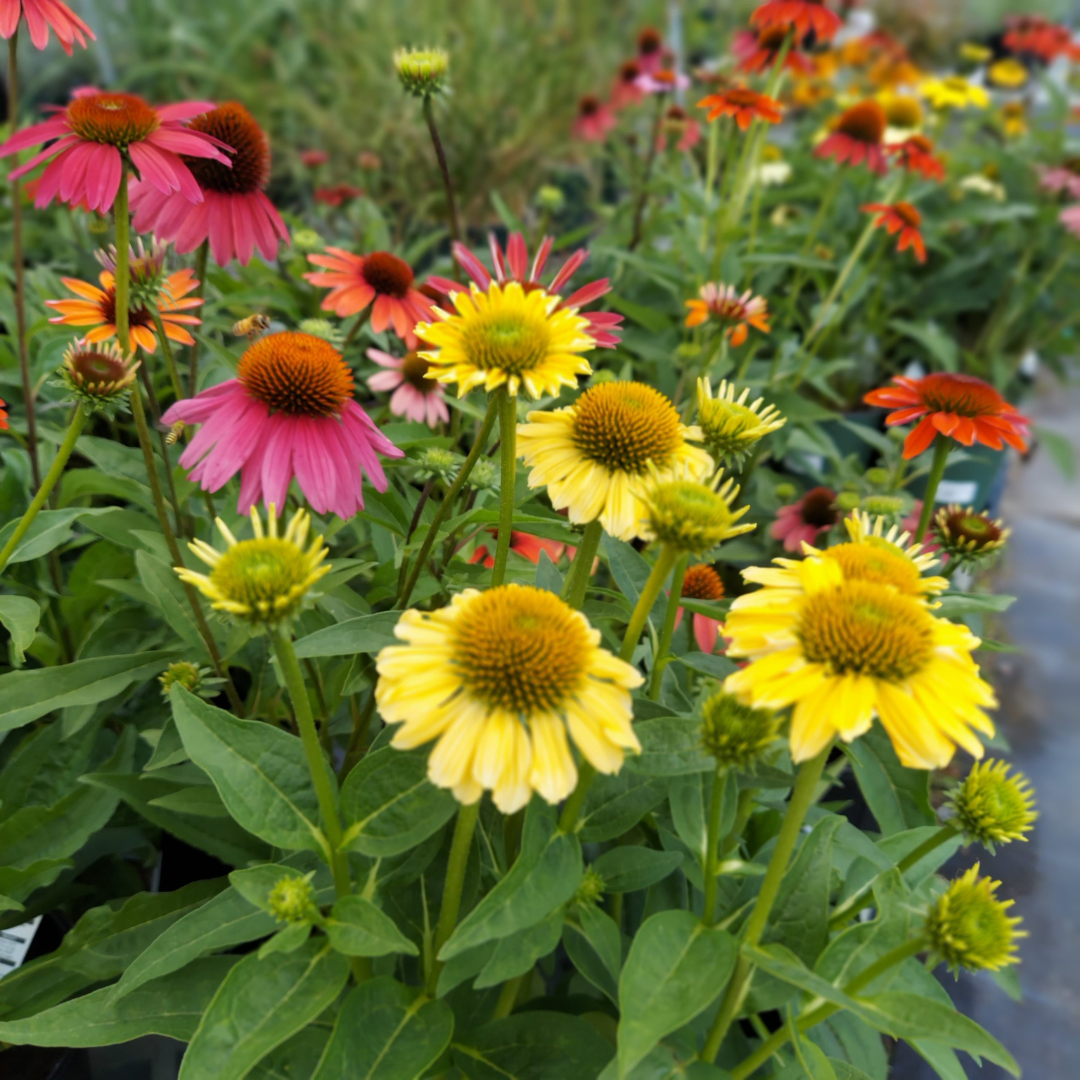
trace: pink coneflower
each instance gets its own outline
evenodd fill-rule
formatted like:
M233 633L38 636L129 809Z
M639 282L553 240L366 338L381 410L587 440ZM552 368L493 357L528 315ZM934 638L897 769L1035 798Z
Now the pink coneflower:
M1059 166L1050 168L1038 167L1040 187L1051 192L1066 192L1071 198L1080 198L1080 159L1073 159Z
M181 192L190 203L201 203L204 198L196 179L182 157L206 159L229 166L226 144L183 123L215 107L210 102L183 102L155 108L134 94L101 91L90 87L77 90L67 108L56 108L57 116L12 135L0 148L0 158L49 141L50 145L10 174L14 179L26 174L48 159L54 158L43 172L35 201L37 208L47 207L55 195L70 205L84 204L103 213L111 209L120 185L124 150L146 182L165 194Z
M572 126L572 134L577 138L587 141L599 142L604 140L611 129L616 126L617 121L613 113L597 96L589 94L580 98L576 117Z
M16 32L21 14L25 17L31 40L35 48L42 50L47 46L50 28L54 31L61 46L68 55L72 55L74 43L87 48L87 39L96 40L92 30L60 0L0 0L0 37L10 39Z
M322 187L317 187L313 193L315 201L335 208L364 195L364 189L345 183Z
M417 422L424 422L434 429L438 423L449 421L449 411L444 399L444 387L426 376L431 364L414 350L402 357L397 357L380 350L372 348L367 350L367 357L386 370L376 373L367 380L369 388L376 391L393 392L389 405L392 413ZM425 343L417 342L421 346L427 348Z
M783 542L784 549L789 552L800 552L804 541L812 544L818 536L829 531L841 518L835 506L836 493L827 487L815 487L795 503L780 508L770 531L772 537Z
M394 330L412 348L416 348L414 329L418 321L427 321L431 316L431 303L414 285L414 272L405 261L386 251L377 251L365 256L358 256L336 247L326 247L326 255L310 255L308 261L327 270L304 273L304 277L314 285L332 289L320 305L343 318L359 313L372 304L371 325L374 332L380 332L392 325Z
M582 248L573 253L548 283L540 282L553 242L553 237L545 236L530 267L527 246L521 233L511 234L504 253L492 232L489 243L496 280L500 285L513 281L520 283L526 291L542 289L551 296L559 295L588 256L588 251ZM585 306L611 291L609 278L602 278L584 285L562 300L559 307L578 309L580 315L589 322L588 332L598 348L612 348L620 342L618 331L624 318L616 313L580 311ZM481 290L487 290L493 277L467 247L455 242L453 249L454 258ZM464 290L464 285L435 275L428 279L428 285L448 295Z
M377 455L397 458L404 455L377 428L365 411L353 400L353 377L341 354L323 339L301 332L284 332L263 337L250 346L240 359L237 377L171 406L161 418L165 427L180 422L203 425L180 458L181 466L193 469L188 478L210 492L218 490L239 471L242 478L237 512L246 515L258 501L283 507L291 479L295 478L312 509L321 514L331 512L346 520L363 508L362 479L365 472L377 491L386 491L387 479Z
M308 149L300 152L299 157L302 164L309 168L313 169L325 164L329 161L329 155L326 151L315 149Z
M642 68L638 61L632 59L624 62L620 65L611 94L609 104L611 108L617 110L637 103L643 98L643 91L637 86L636 81L642 73Z
M681 594L682 598L713 601L722 599L724 595L724 587L719 574L713 567L706 564L700 564L688 568L685 575ZM715 652L719 639L720 621L698 613L693 613L693 631L696 643L701 651L710 654ZM677 612L675 626L676 630L681 623L685 610L680 606Z
M853 168L863 164L871 171L879 175L887 174L888 164L884 153L883 140L887 122L883 108L877 101L867 100L849 108L838 119L833 133L821 142L815 151L815 156L822 158L832 157L840 164L850 164Z
M676 90L686 90L691 84L689 77L670 68L661 68L651 72L646 71L637 78L636 85L643 93L652 94L670 93Z
M249 264L256 247L268 261L277 255L279 241L289 242L288 228L264 191L270 175L270 152L266 136L245 107L232 101L193 119L190 130L229 147L229 158L220 160L186 160L194 176L201 196L194 207L184 193L165 193L149 183L146 176L132 184L131 197L135 229L173 243L180 254L192 251L208 239L214 259L220 267L235 258L243 265Z
M1080 204L1076 204L1061 211L1059 218L1060 223L1072 234L1080 239Z
M642 72L652 72L664 64L664 51L663 38L660 31L652 27L645 27L637 35L637 62Z
M657 138L657 149L664 152L673 142L675 150L687 152L697 145L701 137L700 125L696 119L691 118L681 106L673 104L666 109Z

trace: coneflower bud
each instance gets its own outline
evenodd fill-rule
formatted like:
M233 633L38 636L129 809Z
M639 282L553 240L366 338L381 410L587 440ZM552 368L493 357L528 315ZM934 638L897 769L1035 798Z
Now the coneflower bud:
M134 382L140 363L132 357L126 358L116 343L85 345L73 341L64 353L63 365L59 370L60 384L90 409L100 409L107 412L122 403Z
M725 540L755 529L755 524L738 524L738 520L749 510L748 506L734 511L732 504L739 490L731 479L718 488L721 478L719 474L712 486L689 480L655 480L642 496L646 511L642 526L642 534L646 539L657 540L681 553L703 556Z
M455 476L462 461L460 457L451 451L441 447L432 447L426 449L419 458L418 463L421 474L434 475L444 480L450 480Z
M1013 901L1000 901L995 895L1000 883L978 876L980 866L976 864L960 878L952 882L945 891L931 906L926 918L924 932L928 947L956 974L961 967L971 971L987 970L994 971L1018 962L1016 942L1027 934L1017 928L1022 920L1007 915Z
M935 515L932 525L932 534L941 549L961 565L977 563L993 557L1003 549L1010 535L1010 530L1005 528L1002 521L993 519L985 511L977 513L971 508L964 509L954 504L941 508Z
M340 351L342 345L342 334L336 325L325 319L319 318L303 319L298 326L298 330L316 337L328 342Z
M786 422L774 405L763 406L763 398L758 398L747 405L750 390L747 386L737 398L735 385L722 380L713 398L710 382L706 377L697 381L697 422L702 432L702 440L709 453L717 460L739 461L762 438L784 426Z
M605 880L599 872L590 867L586 869L573 899L573 904L583 906L595 905L600 901L606 890Z
M271 913L278 921L289 925L312 922L320 916L315 900L315 892L311 883L312 873L304 877L287 876L280 879L271 890L267 899L267 905Z
M953 812L952 822L963 832L968 841L977 841L993 853L995 843L1006 843L1016 840L1025 840L1038 816L1034 809L1034 797L1029 782L1023 774L1010 775L1010 766L1004 761L988 760L974 765L969 774L949 795L948 804Z
M701 738L704 751L716 759L720 766L749 770L768 751L779 731L780 719L773 710L753 708L742 703L732 695L721 690L704 701L702 708L702 721Z
M409 93L419 97L429 97L442 92L446 88L449 64L448 52L440 48L419 48L407 49L403 48L396 51L393 57L395 69L404 89Z

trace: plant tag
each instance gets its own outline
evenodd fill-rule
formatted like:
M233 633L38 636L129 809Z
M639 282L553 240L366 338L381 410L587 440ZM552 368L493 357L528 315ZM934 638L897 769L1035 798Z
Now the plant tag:
M23 963L43 916L39 916L25 923L0 931L0 978L15 970Z
M973 480L951 480L943 479L939 485L935 500L937 504L948 504L955 503L966 506L974 503L978 490L978 482Z

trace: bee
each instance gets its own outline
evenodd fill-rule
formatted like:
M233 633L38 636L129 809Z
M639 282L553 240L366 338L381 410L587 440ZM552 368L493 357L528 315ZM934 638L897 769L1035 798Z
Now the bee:
M236 322L232 328L231 333L236 336L248 336L249 342L253 342L259 335L269 329L272 321L266 314L253 314Z
M174 446L185 430L185 422L181 421L177 421L171 428L165 439L166 446Z

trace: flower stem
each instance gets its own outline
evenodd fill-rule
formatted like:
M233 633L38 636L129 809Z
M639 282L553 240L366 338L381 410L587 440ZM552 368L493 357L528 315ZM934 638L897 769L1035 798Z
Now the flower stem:
M676 620L682 597L682 589L688 562L689 554L682 554L677 560L675 564L664 622L658 644L653 666L649 695L651 700L656 701L659 697L663 675L668 662L667 657L670 650Z
M453 186L443 145L435 122L431 95L425 95L423 101L423 114L426 121L442 177L447 200L449 226L452 240L456 242L460 241L461 232ZM453 262L455 279L457 281L457 263Z
M664 584L678 557L678 553L665 544L662 548L635 606L625 634L620 654L622 660L630 662L653 606Z
M196 253L194 273L197 280L197 284L193 294L197 298L203 298L205 290L205 278L207 267L209 247L209 239L205 239L199 246ZM191 349L189 357L188 388L189 396L195 396L198 389L199 356L201 343L198 337L194 335L195 342Z
M168 371L175 399L178 401L183 399L184 395L175 361L158 306L152 305L152 312L156 333L160 342Z
M587 525L571 566L564 588L564 599L570 607L579 610L583 607L591 574L592 566L596 556L603 533L603 527L598 519Z
M933 515L937 492L944 474L951 445L950 438L939 433L935 437L934 455L924 495L921 514L914 538L914 543L921 543L926 533Z
M704 870L705 885L702 921L706 927L711 927L715 921L718 892L718 872L721 838L719 834L721 822L727 776L727 769L718 763L715 769L707 824L706 855Z
M656 95L656 109L649 137L649 143L639 191L634 210L632 230L626 251L633 252L641 241L645 210L648 199L648 187L658 151L658 142L663 114L663 108L666 95L662 93Z
M501 585L504 581L513 525L517 456L516 451L517 399L505 386L498 392L499 408L501 463L500 492L500 512L498 534L491 583L492 587Z
M6 568L11 557L33 522L61 476L74 448L86 420L86 412L82 404L77 404L64 439L48 472L37 488L36 494L0 554L0 573Z
M443 965L438 959L438 954L455 929L459 915L466 871L473 837L479 814L480 800L472 804L459 806L448 862L441 909L436 931L433 953L435 958L427 979L428 994L434 994Z
M35 396L30 376L27 348L25 305L25 273L23 251L21 178L10 178L15 290L15 307L18 354L27 424L27 445L35 490L39 489L42 482L37 444ZM8 117L11 136L16 133L18 125L19 100L17 44L18 40L18 26L9 40ZM11 171L19 165L19 159L17 154L13 159Z
M485 416L473 446L462 467L435 514L413 566L395 605L403 609L407 604L434 543L440 527L450 513L476 462L482 454L494 424L498 411L499 395L491 395Z
M806 815L813 802L815 792L831 749L831 743L814 758L803 763L799 771L772 855L758 895L742 935L742 943L753 946L758 944L763 934ZM701 1060L710 1063L715 1061L721 1045L748 992L753 971L753 964L740 952L721 1005L702 1052Z

